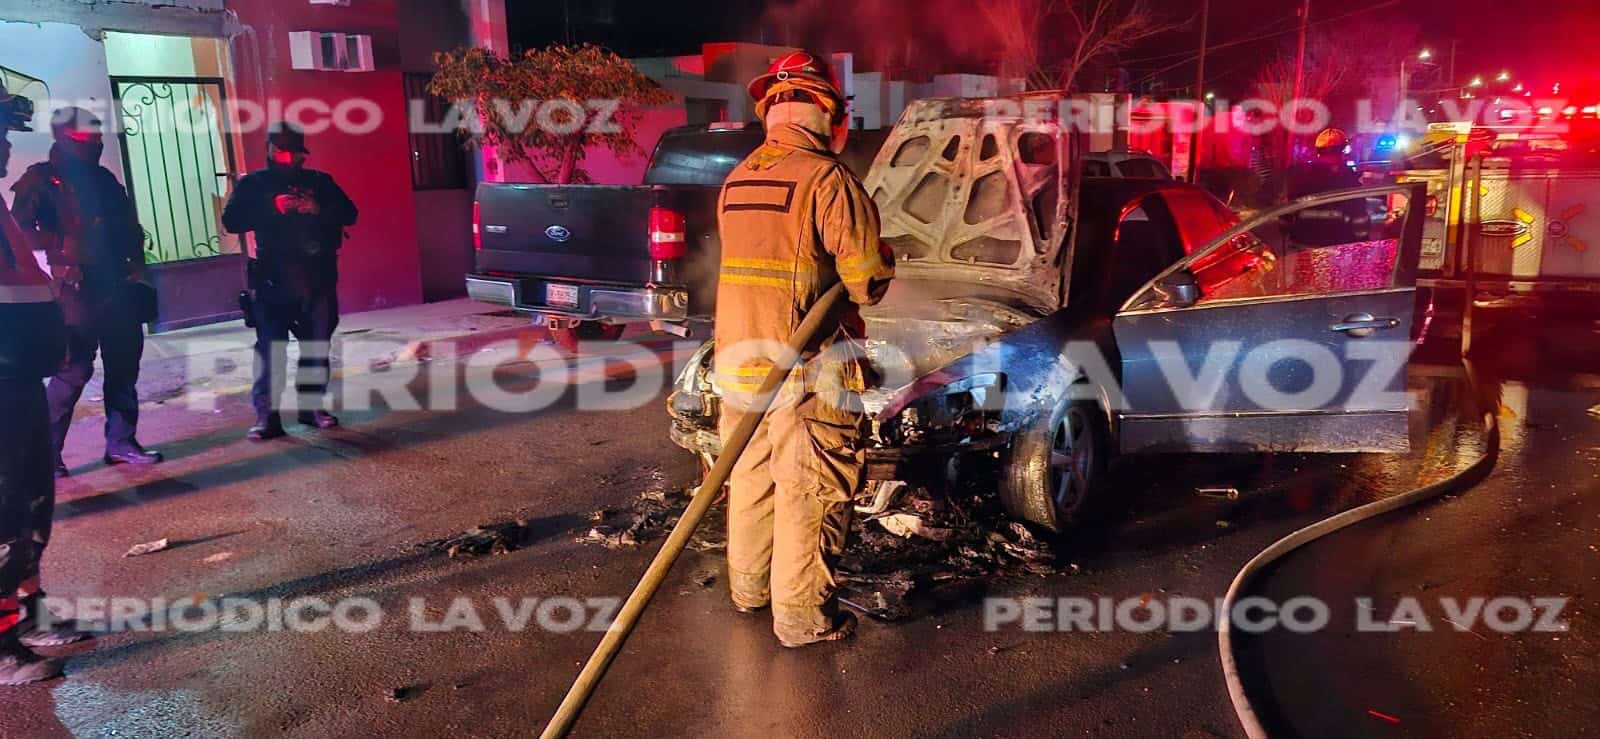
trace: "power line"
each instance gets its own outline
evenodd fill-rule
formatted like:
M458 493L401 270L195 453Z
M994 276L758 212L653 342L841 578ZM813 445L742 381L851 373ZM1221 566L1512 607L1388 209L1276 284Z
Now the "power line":
M1208 52L1265 39L1288 32L1294 32L1292 28L1285 31L1274 31L1260 35L1213 45L1207 47ZM1125 65L1164 60L1194 54L1193 50L1184 50L1122 61ZM1267 27L1284 25L1285 19L1279 19L1266 24Z
M1307 27L1319 26L1340 21L1399 4L1400 0L1386 0L1369 7L1352 11L1335 17L1308 23ZM1241 45L1293 33L1297 33L1301 30L1297 27L1245 39L1242 39L1209 47L1209 51ZM1184 66L1198 59L1199 54L1192 53L1181 61L1155 71L1139 79L1138 83L1146 82L1165 73Z

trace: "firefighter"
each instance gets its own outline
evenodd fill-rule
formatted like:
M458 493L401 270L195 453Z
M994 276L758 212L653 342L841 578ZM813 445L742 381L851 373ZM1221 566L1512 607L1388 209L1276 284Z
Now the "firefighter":
M1319 133L1314 140L1315 157L1309 162L1298 164L1291 169L1288 176L1289 194L1290 199L1342 189L1361 186L1360 176L1349 164L1350 140L1344 132L1335 128L1328 128Z
M50 279L35 261L31 236L23 232L0 197L0 416L6 420L0 424L0 685L18 685L52 679L63 674L59 662L38 656L30 647L67 643L83 636L58 632L28 617L40 612L39 567L44 546L49 536L54 500L50 422L43 380L58 368L66 354L67 332L50 286ZM0 84L0 177L5 176L11 153L10 131L27 131L32 105L25 98L10 96Z
M329 350L339 319L337 296L337 261L345 229L357 222L357 208L329 174L304 167L310 153L303 133L291 123L283 122L270 126L267 149L268 167L241 179L225 207L222 218L225 228L232 233L254 232L257 236L255 257L247 263L250 299L246 301L256 332L256 376L252 396L257 419L246 435L255 442L285 435L278 402L286 385L286 345L290 334L302 343L296 378L298 422L323 430L338 426L338 419L323 408L330 373Z
M781 350L816 299L841 280L849 291L850 303L806 350L804 369L783 390L731 475L729 498L729 562L731 595L735 608L748 613L771 605L775 632L784 647L797 647L851 636L855 618L837 609L832 561L843 549L854 494L862 479L863 464L859 449L863 416L853 396L864 388L863 372L842 348L863 337L857 308L880 300L894 274L893 256L879 240L879 214L861 182L837 159L848 134L847 101L829 64L815 55L796 51L780 58L748 87L766 129L767 140L727 177L719 199L722 256L715 324L715 378L726 400L720 428L727 438Z
M93 374L97 351L104 366L105 464L153 465L164 461L161 453L145 450L136 439L139 406L136 388L144 346L137 289L145 276L144 235L128 192L111 172L99 164L104 148L102 122L90 112L73 107L54 111L52 119L53 144L47 161L30 167L15 185L14 218L24 230L33 231L45 250L69 329L69 352L66 362L47 384L56 477L68 475L61 456L76 405Z

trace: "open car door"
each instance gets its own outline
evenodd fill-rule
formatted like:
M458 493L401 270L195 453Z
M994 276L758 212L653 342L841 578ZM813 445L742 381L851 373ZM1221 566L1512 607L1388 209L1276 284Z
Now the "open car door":
M1412 332L1423 221L1421 187L1408 185L1347 190L1307 197L1266 212L1227 231L1151 280L1122 307L1112 324L1121 359L1123 403L1116 417L1123 452L1295 451L1300 452L1400 452L1409 448L1406 366L1416 342Z

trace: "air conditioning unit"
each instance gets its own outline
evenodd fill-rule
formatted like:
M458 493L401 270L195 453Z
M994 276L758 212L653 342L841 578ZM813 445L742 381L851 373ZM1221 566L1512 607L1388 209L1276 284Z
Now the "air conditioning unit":
M299 31L290 33L291 63L293 69L327 71L362 72L375 70L372 51L372 39L370 35L333 32Z

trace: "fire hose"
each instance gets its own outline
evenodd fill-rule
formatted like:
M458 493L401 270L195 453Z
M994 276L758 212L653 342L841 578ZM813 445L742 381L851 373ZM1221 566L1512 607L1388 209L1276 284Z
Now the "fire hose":
M1484 415L1486 437L1485 454L1472 464L1447 478L1401 494L1345 511L1289 534L1255 556L1236 575L1224 597L1219 611L1225 616L1218 619L1218 644L1222 668L1230 699L1242 728L1250 739L1266 739L1271 736L1252 706L1241 679L1232 644L1231 617L1236 599L1260 570L1306 544L1358 523L1448 494L1469 488L1486 478L1497 462L1500 444L1500 431L1498 423L1498 400L1486 404L1489 409ZM1475 377L1469 366L1467 374L1468 384L1476 391Z
M545 739L553 739L567 736L645 610L717 497L736 463L752 439L758 426L773 405L778 389L800 363L802 351L814 338L846 292L841 282L825 292L812 307L792 336L786 350L761 385L750 407L728 438L723 440L723 451L696 491L686 509L583 668L541 736Z

